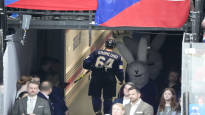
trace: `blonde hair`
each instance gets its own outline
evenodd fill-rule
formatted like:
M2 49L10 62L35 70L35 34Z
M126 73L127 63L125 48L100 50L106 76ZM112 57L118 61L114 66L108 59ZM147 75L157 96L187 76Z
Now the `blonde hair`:
M32 77L31 76L27 76L23 75L24 76L20 76L22 77L17 81L16 86L17 90L21 89L22 86L27 84L28 82L32 80Z
M116 103L112 105L112 109L115 105L116 106L120 107L124 112L125 110L125 109L123 105L124 104L118 103Z
M27 76L23 75L17 82L17 84L21 85L25 85L27 82L32 80L32 77L31 76Z

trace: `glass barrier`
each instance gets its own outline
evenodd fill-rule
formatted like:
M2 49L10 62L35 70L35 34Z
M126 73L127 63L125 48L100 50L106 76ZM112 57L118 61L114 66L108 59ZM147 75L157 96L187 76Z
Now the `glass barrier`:
M183 43L182 56L182 100L183 102L182 107L182 111L183 115L204 115L205 113L205 44L203 43Z

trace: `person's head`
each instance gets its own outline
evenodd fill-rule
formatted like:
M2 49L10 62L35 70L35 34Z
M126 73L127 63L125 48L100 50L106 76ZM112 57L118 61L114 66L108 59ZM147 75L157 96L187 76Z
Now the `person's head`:
M34 81L30 81L28 84L27 88L28 94L28 96L32 97L37 95L39 90L39 82Z
M40 66L42 71L45 72L49 72L51 68L52 64L52 59L49 57L43 57L41 60Z
M177 82L177 81L179 77L179 73L176 71L170 71L168 77L169 82Z
M53 86L58 87L60 84L60 79L59 81L60 77L59 73L53 72L50 73L48 73L45 77L47 81L49 81L52 85Z
M124 115L125 114L125 110L123 106L124 105L120 103L116 103L112 105L112 115Z
M128 90L130 101L130 102L135 103L139 100L141 95L140 90L136 87L133 86L128 89Z
M33 75L32 77L32 81L35 81L40 83L40 77L36 75Z
M17 84L24 85L28 83L28 81L31 81L33 79L31 78L33 77L24 75L22 76L21 76L19 80L18 79Z
M116 43L114 39L109 39L105 41L105 48L110 49L114 49L116 45Z
M52 64L51 69L53 72L60 73L61 69L61 64L59 60L54 58L52 60Z
M168 101L172 101L175 97L176 99L176 95L174 89L170 88L166 88L164 92L163 93L163 99L166 101L164 102Z
M18 80L16 86L17 84L17 90L19 90L23 85L27 85L30 80L31 82L32 78L31 76L22 75L24 76L20 76L22 77Z
M125 97L129 96L129 88L132 88L130 87L135 86L135 84L131 82L127 82L123 87L124 87L123 90L123 94Z
M166 88L163 92L162 97L161 95L160 105L160 109L159 110L163 111L165 107L166 103L168 105L169 103L172 109L176 109L177 104L176 99L176 94L173 88Z
M45 94L48 95L52 92L52 86L50 82L48 81L43 81L40 85L40 91Z

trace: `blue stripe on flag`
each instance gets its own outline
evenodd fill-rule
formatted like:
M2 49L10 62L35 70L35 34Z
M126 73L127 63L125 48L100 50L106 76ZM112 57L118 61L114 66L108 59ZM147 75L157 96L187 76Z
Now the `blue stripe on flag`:
M116 15L123 11L125 9L129 7L137 2L141 1L139 0L98 0L98 6L95 16L95 23L98 24L96 25L101 24L105 22Z
M4 3L5 7L6 6L13 3L19 1L17 0L5 0Z

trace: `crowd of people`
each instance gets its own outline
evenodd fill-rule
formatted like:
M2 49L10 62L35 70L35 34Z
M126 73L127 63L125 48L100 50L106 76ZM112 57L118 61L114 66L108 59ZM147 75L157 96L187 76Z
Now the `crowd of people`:
M14 106L12 110L12 115L68 115L69 111L64 100L64 87L60 81L59 72L60 74L58 67L58 61L55 60L51 58L44 58L42 61L40 68L34 75L25 75L21 76L19 80L17 82L17 89L16 100Z
M104 113L106 115L141 115L139 114L148 115L180 115L181 111L180 101L181 91L181 80L179 71L175 69L171 69L167 74L168 76L166 82L160 84L158 91L154 94L161 95L161 98L152 97L152 95L145 96L145 94L149 94L141 91L142 89L138 88L133 82L128 82L124 83L124 73L122 57L118 54L112 51L116 47L115 39L108 39L105 43L105 50L97 50L93 52L85 59L83 63L83 67L89 71L92 71L88 94L92 99L93 109L96 115L101 115ZM59 78L59 69L55 66L59 66L57 61L49 58L45 58L41 64L40 68L35 75L27 76L22 76L17 82L17 88L16 101L12 111L12 115L68 115L69 112L64 100L64 88L61 84ZM116 89L117 79L116 81L115 75L120 83L121 87L116 98ZM150 96L151 102L146 98L143 97L148 97ZM154 104L152 102L158 102ZM101 110L103 107L103 112ZM115 97L113 101L113 97Z
M122 92L120 92L117 98L113 101L112 114L113 115L137 115L140 113L142 113L144 115L180 115L181 113L181 108L180 103L181 105L181 99L179 95L177 98L177 93L175 92L180 92L180 89L175 88L177 85L168 85L167 88L163 89L159 103L157 107L157 111L155 113L154 111L154 107L146 102L144 102L141 96L140 89L136 88L135 84L131 82L126 82L122 87ZM169 81L171 78L172 77L177 77L175 76L171 76L173 71L169 73ZM120 109L115 109L114 106L116 106L118 105ZM119 111L122 111L121 114L119 114ZM172 82L170 81L171 82L167 83L169 84ZM176 84L178 83L173 83ZM134 111L135 113L132 112ZM172 86L176 86L174 87ZM121 106L122 104L122 108ZM116 111L118 110L118 112ZM133 109L135 110L132 110Z
M96 115L101 115L104 113L106 115L141 115L139 114L148 115L180 115L181 109L180 105L181 87L181 80L179 71L175 69L171 69L167 74L168 76L166 82L160 84L158 92L154 94L161 95L161 98L151 97L152 102L157 102L157 104L152 103L144 97L150 97L148 96L144 96L144 92L141 92L142 89L138 88L133 82L128 82L124 83L124 73L122 57L113 51L116 45L115 40L113 39L108 39L105 43L105 50L97 50L92 53L84 60L83 65L84 68L92 71L91 76L88 95L92 97L93 109ZM22 76L17 82L17 88L16 101L12 111L12 115L68 115L69 112L64 100L64 88L61 84L59 78L59 70L55 65L59 66L57 61L49 58L45 58L41 64L40 68L35 75L26 76ZM116 91L116 87L117 81L115 77L116 76L120 82L121 88L118 94ZM103 107L103 112L101 110ZM114 100L113 97L116 97ZM116 92L118 95L116 96Z

